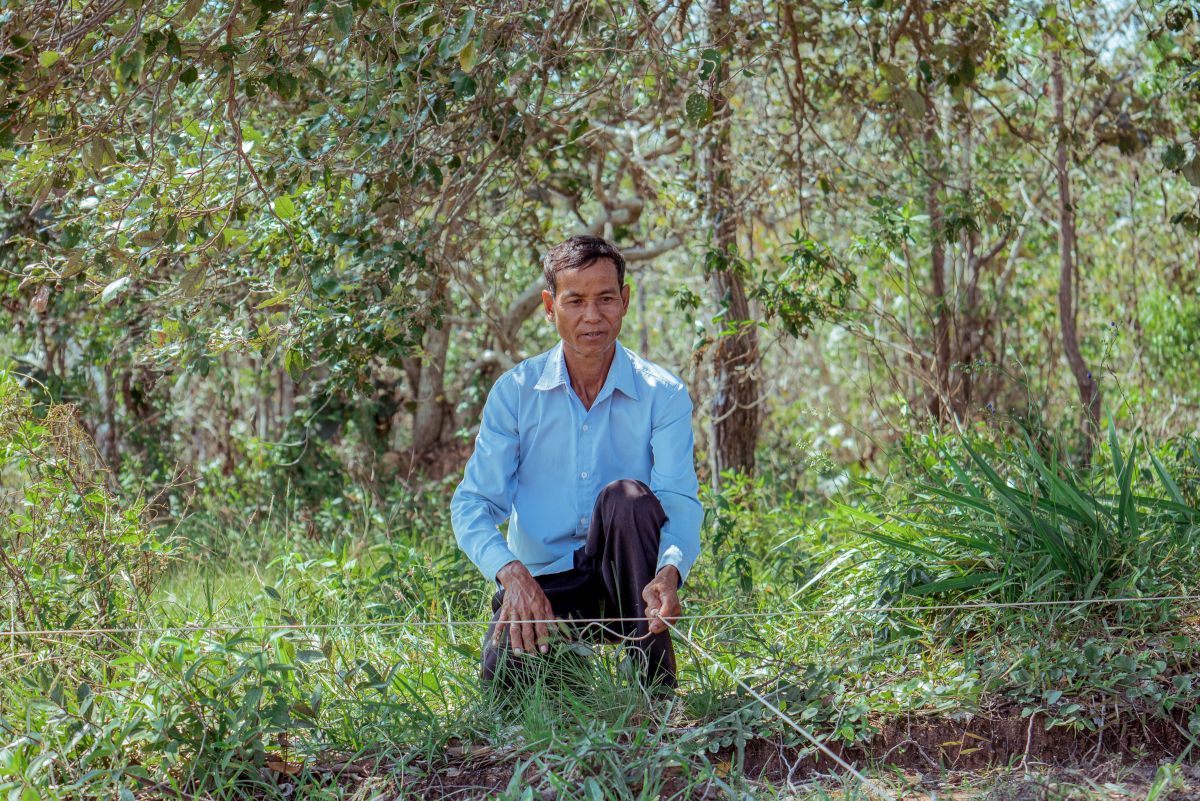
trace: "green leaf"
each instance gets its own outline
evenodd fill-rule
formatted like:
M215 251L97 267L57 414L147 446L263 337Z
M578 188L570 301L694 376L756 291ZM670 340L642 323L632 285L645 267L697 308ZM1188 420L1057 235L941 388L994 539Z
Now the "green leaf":
M474 40L467 44L458 54L459 65L463 72L468 73L472 72L477 62L477 51Z
M101 302L108 303L126 288L130 281L130 276L125 276L108 284L102 291L100 295Z
M712 106L708 97L700 93L691 93L685 101L685 113L688 123L696 127L704 127L712 118Z
M701 59L698 70L697 76L700 81L707 81L716 72L720 65L721 57L719 51L713 48L707 48L701 54Z
M353 28L354 21L353 10L348 4L334 4L332 11L332 20L337 31L342 37L349 35Z
M1159 477L1161 483L1173 500L1181 506L1187 507L1186 501L1178 485L1159 459L1150 449L1147 450L1155 470Z
M912 587L909 592L914 596L933 595L945 592L972 589L1000 579L1001 574L991 571L942 579L937 581L922 584Z
M878 66L880 70L889 83L900 86L907 84L907 74L903 69L896 65L888 63L882 63Z
M915 90L906 88L898 93L898 97L900 105L907 114L915 119L921 119L925 112L925 102L923 96Z
M274 201L273 206L275 212L277 216L284 220L288 220L294 217L296 213L296 208L290 197L284 195L279 197Z
M128 56L120 61L117 71L118 79L126 83L136 83L140 78L144 62L144 54L139 50L132 50Z
M196 297L206 281L207 269L204 264L200 264L185 272L180 282L180 288L185 297L192 298Z
M188 65L180 74L179 80L186 86L189 86L198 79L198 73L196 67L193 65Z
M287 350L284 355L284 366L286 371L293 380L298 381L302 378L304 372L307 367L306 361L302 353L292 350Z
M57 51L43 51L39 56L38 60L41 67L46 68L52 67L55 64L61 59L61 53Z
M246 711L256 709L261 701L265 689L259 685L251 687L243 696L241 708Z
M294 294L295 289L283 289L272 296L262 301L255 306L256 309L261 309L282 304L286 302L289 297Z
M448 37L443 40L439 48L439 53L443 58L447 58L458 55L468 44L474 26L476 14L475 9L469 9L457 26L453 37Z
M1172 143L1166 147L1162 154L1161 161L1163 167L1168 170L1175 171L1179 169L1184 164L1186 157L1186 151L1179 143Z
M589 120L582 115L572 126L568 134L567 142L573 142L589 130L590 125Z
M1195 156L1180 168L1180 174L1193 186L1200 187L1200 156Z

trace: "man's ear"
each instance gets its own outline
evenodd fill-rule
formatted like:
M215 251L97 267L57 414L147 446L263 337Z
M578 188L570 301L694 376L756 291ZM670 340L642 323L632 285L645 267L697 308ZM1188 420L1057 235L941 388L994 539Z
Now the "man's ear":
M623 307L624 311L627 311L630 303L630 284L625 284L621 286L621 295L623 302Z
M554 312L553 308L554 296L547 290L542 290L541 294L545 313L547 320L554 322Z

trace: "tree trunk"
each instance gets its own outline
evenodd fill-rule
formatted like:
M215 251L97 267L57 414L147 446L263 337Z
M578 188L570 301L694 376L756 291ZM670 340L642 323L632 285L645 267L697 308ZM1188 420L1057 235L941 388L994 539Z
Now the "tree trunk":
M944 215L940 203L940 195L943 185L941 147L938 140L939 118L931 84L926 84L923 89L924 112L921 124L922 132L924 166L927 177L926 204L929 217L931 301L934 319L935 386L929 404L931 416L940 422L951 419L956 415L955 393L950 380L950 370L952 359L949 302L946 285ZM924 4L917 8L920 15L920 35L914 39L922 44L917 56L925 60L930 46L928 24L924 19Z
M751 316L741 274L735 259L737 220L730 175L730 151L731 129L729 113L719 92L714 92L714 115L712 136L706 156L708 223L712 226L713 246L720 254L717 267L708 276L715 301L723 308L722 318L735 332L718 338L713 351L712 454L714 486L719 485L721 472L728 470L752 474L755 466L755 449L760 424L757 327L747 323ZM711 38L723 56L716 72L714 86L720 88L728 76L728 62L732 47L732 30L729 0L712 0L709 21Z
M1064 353L1074 377L1084 414L1082 423L1086 434L1085 442L1084 463L1090 462L1092 445L1099 432L1101 392L1085 362L1078 343L1074 286L1076 278L1075 254L1076 244L1075 217L1068 168L1067 134L1064 111L1064 82L1061 49L1055 49L1052 64L1054 115L1057 143L1055 160L1059 198L1059 239L1060 273L1058 292L1058 305Z
M414 454L420 454L438 444L441 438L445 413L445 368L451 329L451 321L443 319L440 328L431 327L427 330L424 340L424 348L416 390L416 407L413 420L412 447ZM434 304L443 303L444 299L438 298Z

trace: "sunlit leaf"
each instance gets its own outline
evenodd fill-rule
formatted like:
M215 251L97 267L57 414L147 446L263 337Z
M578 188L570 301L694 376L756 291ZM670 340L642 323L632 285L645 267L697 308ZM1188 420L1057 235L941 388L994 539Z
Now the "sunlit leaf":
M101 302L107 303L112 300L127 287L130 282L130 276L125 276L111 282L101 291L100 298Z
M283 195L275 199L273 206L276 214L283 220L288 220L294 217L296 213L296 208L290 197Z

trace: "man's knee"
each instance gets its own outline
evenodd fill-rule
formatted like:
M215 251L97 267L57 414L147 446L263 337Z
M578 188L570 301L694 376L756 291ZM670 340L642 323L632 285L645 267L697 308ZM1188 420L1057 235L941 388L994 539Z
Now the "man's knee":
M631 507L635 510L661 508L661 504L649 487L642 481L630 479L620 479L611 482L604 487L599 496L600 503L607 507Z
M600 490L598 502L601 512L608 519L619 519L630 513L637 521L661 526L666 521L666 513L662 508L658 498L644 482L628 478L619 478Z

